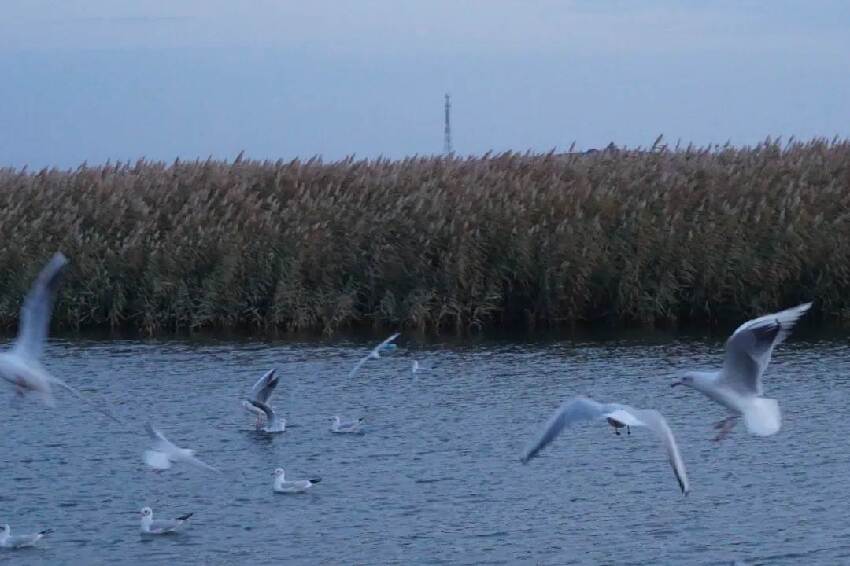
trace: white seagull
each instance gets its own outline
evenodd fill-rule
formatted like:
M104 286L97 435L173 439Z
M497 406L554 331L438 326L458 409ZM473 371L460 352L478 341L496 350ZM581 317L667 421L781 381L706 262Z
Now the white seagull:
M175 533L194 513L188 513L174 519L156 520L153 519L153 510L149 507L144 507L141 511L141 523L140 527L141 533L146 534L159 535Z
M268 404L271 397L279 381L279 377L276 376L276 368L273 368L264 374L253 386L248 396L248 399L242 401L242 406L257 417L256 424L257 429L261 429L261 419L264 414L264 412L252 404L251 401L257 401L261 403Z
M382 351L386 351L394 347L393 341L399 337L400 333L395 333L382 342L357 362L350 372L348 377L353 378L363 365L365 363L370 359L379 359Z
M181 448L177 446L164 437L164 435L150 424L146 424L146 429L154 442L153 448L145 451L143 455L143 459L147 465L157 470L163 470L171 468L173 462L187 462L212 471L221 472L216 468L209 465L197 458L194 450Z
M21 548L32 547L45 536L53 532L52 528L33 534L15 535L11 535L11 527L6 523L0 527L0 548L9 548L14 549Z
M121 422L105 408L88 399L68 384L52 375L41 365L40 361L48 334L55 296L61 279L61 275L68 263L67 257L57 252L41 270L26 296L21 310L18 335L11 349L0 354L0 377L14 386L16 393L22 397L27 394L32 394L48 406L56 406L52 391L52 386L59 386L113 420Z
M262 411L266 417L266 425L259 429L263 432L268 433L278 433L285 432L286 426L286 419L281 417L279 418L271 407L259 401L253 400L247 401L253 406Z
M309 480L295 480L289 481L285 480L285 473L283 468L278 468L273 471L274 479L273 491L277 493L302 493L309 489L315 484L319 483L322 479L318 478Z
M340 434L347 433L359 433L361 424L364 422L365 418L361 417L356 420L350 421L343 421L338 415L333 417L333 422L331 428L331 432Z
M629 435L631 426L647 426L662 442L682 493L686 496L689 491L689 484L685 467L672 432L663 416L658 411L652 410L636 409L628 406L614 403L603 404L586 398L579 397L564 403L557 409L546 424L537 440L527 448L521 459L524 464L537 455L539 451L555 439L564 428L583 421L606 420L615 429L615 434L620 435L619 429L625 427Z
M725 356L722 369L715 371L691 371L686 373L682 379L673 382L671 386L685 385L698 390L727 408L732 413L714 426L720 431L715 438L718 442L729 433L742 414L748 431L756 436L771 436L781 429L781 414L777 400L763 397L762 376L770 361L773 349L787 338L798 319L810 309L812 303L806 303L777 313L763 316L744 323L727 339Z

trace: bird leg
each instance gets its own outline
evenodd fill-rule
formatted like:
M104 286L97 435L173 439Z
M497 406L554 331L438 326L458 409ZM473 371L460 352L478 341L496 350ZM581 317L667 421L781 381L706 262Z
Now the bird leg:
M717 435L713 440L718 442L724 439L731 431L737 423L738 417L737 415L731 415L726 418L720 421L713 426L719 431Z
M614 431L615 435L620 436L620 434L619 429L624 427L625 425L619 421L610 417L607 417L607 421L614 429Z
M626 427L627 429L627 434L630 435L630 426L627 425Z

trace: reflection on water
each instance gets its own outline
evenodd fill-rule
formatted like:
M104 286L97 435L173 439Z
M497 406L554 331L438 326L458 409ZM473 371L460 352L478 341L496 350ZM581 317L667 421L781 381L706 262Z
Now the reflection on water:
M501 340L423 344L402 336L398 351L378 361L371 360L353 381L345 378L353 363L367 351L367 343L213 341L163 342L58 340L52 343L45 359L49 369L90 395L111 403L127 425L123 430L61 392L53 411L30 403L0 402L4 428L0 520L21 533L50 527L56 530L40 548L22 553L0 553L0 562L101 564L138 561L148 563L369 563L728 564L734 559L767 564L836 564L850 561L850 525L844 520L850 486L845 480L850 459L845 432L836 415L845 415L850 383L847 338L794 338L777 350L765 381L767 395L779 399L784 417L783 431L771 438L748 437L741 426L722 445L709 442L723 409L697 392L669 389L678 370L716 366L720 359L723 340L661 337L537 342ZM518 460L522 448L561 400L578 394L662 410L677 435L693 486L690 496L682 497L656 440L644 429L617 438L606 426L585 426L565 433L537 459L524 467ZM141 453L149 444L142 425L150 418L176 444L196 448L201 458L225 471L221 476L181 464L160 475L142 468ZM239 399L269 367L279 367L282 379L272 403L288 420L287 432L275 436L257 434ZM195 512L184 534L149 540L138 536L138 510L148 504L160 518ZM272 471L280 465L292 478L321 476L322 482L305 495L283 496L272 493ZM367 417L363 436L330 434L331 416ZM432 370L411 375L412 359L427 363Z

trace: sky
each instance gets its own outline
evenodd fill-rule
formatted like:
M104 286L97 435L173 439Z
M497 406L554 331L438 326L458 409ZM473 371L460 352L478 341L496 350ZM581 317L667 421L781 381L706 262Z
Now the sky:
M771 138L850 137L850 1L815 1L529 0L245 0L4 0L0 8L0 166L66 168L117 160L232 159L241 151L255 159L404 157L442 152L444 93L452 94L453 147L460 156L505 151L585 149L607 145L648 146L661 134L669 142L748 145Z

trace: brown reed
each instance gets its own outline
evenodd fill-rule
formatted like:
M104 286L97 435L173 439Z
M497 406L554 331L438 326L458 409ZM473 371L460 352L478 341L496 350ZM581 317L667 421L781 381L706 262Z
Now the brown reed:
M399 160L257 162L249 160L121 163L64 171L0 169L0 326L15 327L21 300L34 274L54 250L63 250L73 263L55 312L56 325L74 328L131 328L150 334L200 329L243 328L334 331L341 328L368 325L433 330L572 325L587 322L662 324L740 319L814 298L817 316L841 322L850 318L850 141L820 140L785 143L769 140L754 147L654 147L647 150L609 150L588 154L501 154L470 158L423 157Z

